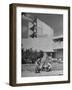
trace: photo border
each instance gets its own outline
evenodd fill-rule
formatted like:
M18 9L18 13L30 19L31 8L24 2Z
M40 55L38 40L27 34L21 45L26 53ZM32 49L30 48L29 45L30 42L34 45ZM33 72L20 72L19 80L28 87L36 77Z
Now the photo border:
M10 52L10 62L9 63L10 67L9 72L10 70L9 75L9 84L12 86L25 86L38 85L53 84L68 83L70 82L70 7L62 6L55 6L45 5L41 5L27 4L21 4L13 3L12 5L11 3L9 7L11 8L9 8L10 12L10 22L9 20L10 24L10 35L9 33L10 37L10 50L9 48ZM27 7L38 8L42 8L46 9L44 8L57 9L61 9L68 10L68 80L66 81L60 81L46 82L40 82L36 83L38 82L34 83L16 83L16 57L17 59L16 54L17 54L16 51L16 32L17 34L16 29L16 8L19 7Z

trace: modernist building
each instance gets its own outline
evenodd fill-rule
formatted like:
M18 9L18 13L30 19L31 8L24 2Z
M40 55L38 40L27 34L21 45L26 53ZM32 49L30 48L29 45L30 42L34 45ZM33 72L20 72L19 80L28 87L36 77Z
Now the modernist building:
M63 36L62 35L60 36L54 36L54 30L48 25L44 22L42 21L38 18L33 19L28 16L24 15L22 15L22 42L23 48L32 48L34 50L38 50L36 51L42 50L43 52L47 52L49 56L53 57L54 58L62 58L63 56Z
M53 37L54 45L53 44L54 48L53 46L54 53L54 57L59 58L63 58L63 36L61 35L59 36L57 36Z

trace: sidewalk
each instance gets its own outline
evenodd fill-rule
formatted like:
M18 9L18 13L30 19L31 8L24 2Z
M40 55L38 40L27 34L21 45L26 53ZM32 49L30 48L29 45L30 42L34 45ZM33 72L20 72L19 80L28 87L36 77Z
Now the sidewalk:
M63 75L63 71L61 70L57 71L50 71L48 72L42 71L39 73L38 73L27 71L22 72L22 77L32 77L36 76L34 77L39 76L58 76Z

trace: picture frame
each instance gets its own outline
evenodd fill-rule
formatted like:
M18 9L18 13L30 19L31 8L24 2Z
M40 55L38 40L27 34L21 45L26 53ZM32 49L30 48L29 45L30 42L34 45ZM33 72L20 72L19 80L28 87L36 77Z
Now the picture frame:
M10 23L9 21L10 27L10 55L9 68L10 66L9 73L9 84L12 86L25 86L38 85L57 84L66 83L70 83L70 7L64 6L58 6L44 5L26 4L13 3L9 5L10 15ZM46 53L47 57L47 60L51 60L47 62L47 65L51 64L50 65L52 66L44 66L43 65L45 62L42 65L41 61L46 57L42 57L45 55L44 53ZM48 67L52 68L51 69L51 71L47 71L48 69ZM38 58L39 54L43 56ZM38 64L39 62L37 62L38 60L39 59L40 62L40 64ZM28 26L32 24L32 26L30 27ZM29 54L26 54L27 50ZM36 20L36 22L33 21ZM48 26L46 25L49 24ZM41 53L42 50L42 55ZM35 26L36 24L36 28ZM43 28L44 26L44 30ZM30 30L31 28L31 32ZM35 52L34 50L35 48ZM31 53L30 51L31 49ZM34 54L35 53L37 54Z

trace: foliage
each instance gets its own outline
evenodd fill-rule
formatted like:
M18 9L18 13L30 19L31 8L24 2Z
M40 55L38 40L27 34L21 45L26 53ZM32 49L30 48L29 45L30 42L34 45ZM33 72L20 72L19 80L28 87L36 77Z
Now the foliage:
M39 52L36 50L32 50L32 48L28 49L25 50L23 48L21 52L22 52L22 64L35 63L35 61L39 58L43 57L43 51L39 51Z

